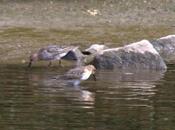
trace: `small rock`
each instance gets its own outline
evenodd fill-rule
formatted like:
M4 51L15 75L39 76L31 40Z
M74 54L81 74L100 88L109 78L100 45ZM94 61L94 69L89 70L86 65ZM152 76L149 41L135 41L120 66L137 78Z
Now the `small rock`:
M101 14L99 10L95 9L93 9L89 10L91 9L87 10L87 13L93 16L100 15Z
M23 47L19 44L16 46L19 48Z
M21 60L21 63L24 63L22 64L26 63L26 60L22 59L24 60Z

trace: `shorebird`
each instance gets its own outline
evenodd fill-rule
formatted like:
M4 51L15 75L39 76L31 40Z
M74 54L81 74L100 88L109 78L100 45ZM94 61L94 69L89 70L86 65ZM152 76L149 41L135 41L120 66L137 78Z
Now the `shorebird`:
M83 80L86 80L92 75L95 81L96 81L96 77L95 74L96 68L92 65L86 65L88 66L83 66L74 68L70 70L63 76L65 78L63 79L69 80L67 81L73 83L74 86L75 84L75 86L79 84L81 84L79 83Z
M52 65L52 61L57 60L59 60L59 65L61 65L61 59L74 60L78 60L80 59L76 54L77 51L74 50L78 50L78 47L72 46L63 46L53 45L49 45L49 46L39 49L40 50L30 56L28 67L31 67L32 63L38 61L49 61L48 67Z

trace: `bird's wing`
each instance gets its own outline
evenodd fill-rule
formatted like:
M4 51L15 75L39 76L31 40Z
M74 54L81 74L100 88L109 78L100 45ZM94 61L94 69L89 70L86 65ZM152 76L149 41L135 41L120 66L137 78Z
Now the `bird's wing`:
M44 54L44 56L47 52L47 56L53 57L53 59L61 59L59 58L63 57L72 50L76 49L78 47L72 46L63 46L53 45L49 45L49 46L42 48L39 50L39 54L42 55Z
M48 52L51 56L52 54L53 59L59 59L67 54L68 53L63 50L65 49L61 47L56 45L50 45L52 46L48 46L47 49L47 54Z
M66 78L71 79L80 79L82 76L84 72L84 68L82 67L78 67L80 68L75 68L70 70L65 74Z
M74 46L62 46L54 45L50 45L45 48L48 52L52 53L56 52L57 53L69 52L68 51L78 48Z
M72 51L78 48L77 46L66 46L68 47L64 47L63 50L63 51L67 52Z
M58 53L59 54L61 58L65 56L70 52L75 50L76 49L78 48L74 46L67 46L69 47L65 47L61 49L60 50Z
M63 50L64 49L57 45L51 45L46 48L47 50L47 52L52 53L57 53Z

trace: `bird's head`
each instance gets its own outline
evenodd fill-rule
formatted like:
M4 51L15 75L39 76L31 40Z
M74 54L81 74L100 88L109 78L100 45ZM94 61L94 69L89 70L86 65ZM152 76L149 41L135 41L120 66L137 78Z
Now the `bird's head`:
M30 61L37 61L38 59L38 55L39 54L35 53L31 55L30 56Z
M95 74L96 70L95 66L93 65L89 65L90 70L91 68L92 74Z
M97 80L95 75L96 69L94 65L89 65L85 67L90 71L91 71L93 77L95 81Z
M31 67L32 63L33 62L38 60L39 58L38 59L38 55L39 54L35 53L31 55L30 54L28 67Z

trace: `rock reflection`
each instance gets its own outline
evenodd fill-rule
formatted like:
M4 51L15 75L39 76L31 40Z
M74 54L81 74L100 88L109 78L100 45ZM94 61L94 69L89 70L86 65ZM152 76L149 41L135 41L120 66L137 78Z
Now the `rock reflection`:
M127 82L132 81L130 82L139 81L156 81L161 79L164 75L165 71L161 70L163 71L149 70L120 70L110 71L104 70L99 72L98 77L101 80L107 80L114 81ZM106 76L107 75L109 76Z
M139 71L130 70L119 70L114 72L110 71L107 71L103 70L105 71L100 71L98 74L98 81L102 83L99 83L104 85L100 89L100 85L96 94L96 97L100 97L101 93L103 95L102 99L104 104L107 103L106 105L109 106L114 105L114 101L115 102L115 106L136 107L142 106L150 108L152 105L150 101L150 99L156 95L158 90L158 88L156 87L164 76L164 72L162 71L147 71L143 70Z

